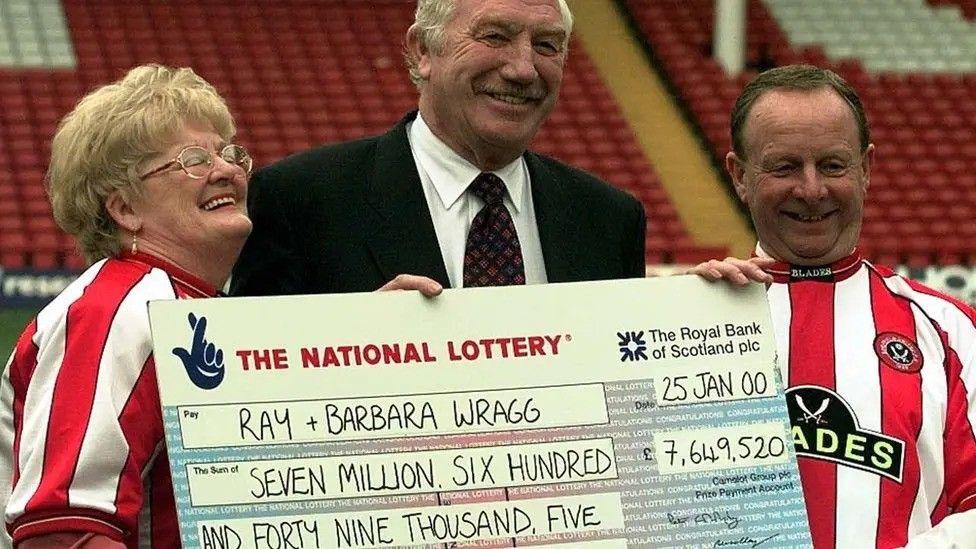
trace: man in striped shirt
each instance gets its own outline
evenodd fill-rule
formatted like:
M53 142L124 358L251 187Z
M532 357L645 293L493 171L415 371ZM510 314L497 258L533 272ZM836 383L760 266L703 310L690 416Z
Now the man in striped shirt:
M976 547L976 314L965 304L862 260L856 247L874 150L862 104L854 90L835 73L810 66L791 66L766 71L745 87L732 112L733 151L725 159L739 197L748 206L759 238L757 256L772 278L768 294L809 519L816 549ZM726 267L710 261L694 270L703 276L716 275Z

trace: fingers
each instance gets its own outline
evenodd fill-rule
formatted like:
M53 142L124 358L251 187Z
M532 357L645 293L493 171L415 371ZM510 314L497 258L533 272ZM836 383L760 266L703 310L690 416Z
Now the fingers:
M746 260L729 257L724 260L711 260L700 264L688 270L685 274L695 274L710 281L725 280L734 285L743 286L752 282L769 283L773 281L772 276L761 269L775 262L766 258L754 258Z
M415 290L419 291L426 297L433 297L439 295L443 289L442 285L436 281L427 277L416 275L400 274L377 290L378 291L411 290Z
M181 359L184 364L185 365L189 364L190 357L190 353L185 349L177 347L172 350L172 353L176 356Z
M214 344L206 342L203 355L204 363L208 365L212 365L216 363L215 361L216 355L217 350Z
M205 339L204 339L207 321L206 318L201 316L197 320L195 325L191 350L192 350L192 354L196 355L203 351L203 346L205 343Z
M763 268L768 267L775 263L775 260L768 258L752 258L744 260L732 257L728 257L723 262L733 265L739 269L741 274L745 275L749 282L772 283L773 279L772 275L764 271Z

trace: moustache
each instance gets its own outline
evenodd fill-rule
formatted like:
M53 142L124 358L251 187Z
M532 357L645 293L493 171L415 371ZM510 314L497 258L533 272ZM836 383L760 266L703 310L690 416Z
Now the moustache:
M538 86L522 87L486 87L479 89L479 93L507 96L520 100L533 101L538 101L542 99L546 96L545 90Z

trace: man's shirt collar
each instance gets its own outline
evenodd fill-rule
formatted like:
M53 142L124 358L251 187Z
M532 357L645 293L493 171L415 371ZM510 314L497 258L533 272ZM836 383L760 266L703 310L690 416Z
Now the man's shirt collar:
M846 279L855 273L861 264L862 258L859 250L855 248L849 255L831 264L818 266L809 266L793 265L782 261L778 261L764 270L773 276L775 282L797 282L807 280L828 281L835 282ZM772 258L772 256L762 248L761 243L757 243L755 254L757 257Z
M413 146L418 157L418 164L423 166L444 208L449 210L456 204L467 188L482 171L454 151L436 136L418 113L410 129ZM504 181L512 205L518 214L525 185L514 184L523 159L519 158L498 170L492 172Z

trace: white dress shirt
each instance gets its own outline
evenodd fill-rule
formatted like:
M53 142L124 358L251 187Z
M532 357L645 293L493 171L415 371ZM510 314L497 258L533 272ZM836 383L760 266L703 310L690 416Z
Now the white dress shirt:
M419 114L408 128L407 133L448 276L452 287L459 288L463 286L463 264L468 232L474 218L484 205L483 201L466 190L481 171L450 148L434 135ZM527 284L547 283L547 279L533 204L529 172L522 156L507 166L492 172L504 181L507 192L503 202L512 216L521 247Z

